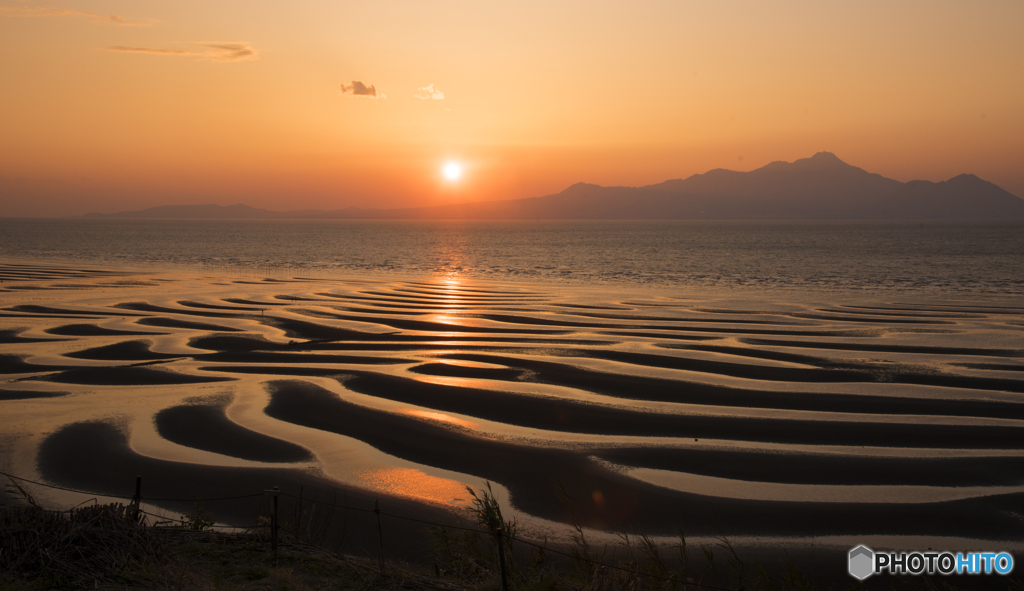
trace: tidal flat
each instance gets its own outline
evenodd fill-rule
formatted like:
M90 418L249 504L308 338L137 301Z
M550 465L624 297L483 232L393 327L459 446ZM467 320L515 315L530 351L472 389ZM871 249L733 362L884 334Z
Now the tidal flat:
M1024 308L1017 299L982 294L959 298L909 294L852 294L580 286L451 278L331 278L114 270L96 267L9 263L0 267L0 470L55 487L25 486L46 507L68 508L93 498L105 502L129 499L141 475L144 506L156 519L194 511L196 499L222 525L251 526L269 513L266 490L278 486L302 519L331 526L337 543L367 548L378 540L372 508L433 523L468 524L471 493L490 483L506 517L516 516L524 539L567 541L574 519L599 546L627 533L670 544L680 530L694 543L726 537L738 547L800 549L856 546L965 550L1018 548L1024 499ZM389 517L389 550L415 559L430 542L422 524ZM842 551L831 560L844 569Z

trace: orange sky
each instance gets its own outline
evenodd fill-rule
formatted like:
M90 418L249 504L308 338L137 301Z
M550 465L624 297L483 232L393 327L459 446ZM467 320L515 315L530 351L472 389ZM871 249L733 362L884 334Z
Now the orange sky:
M269 209L387 207L536 196L560 191L574 182L637 186L721 168L751 170L774 160L794 160L827 149L847 162L898 180L943 180L968 171L1024 197L1024 3L1018 0L821 2L808 0L604 1L386 1L88 1L0 0L0 215L66 215L183 203L244 203ZM446 160L461 161L465 174L453 183L440 173ZM358 95L364 85L379 96Z

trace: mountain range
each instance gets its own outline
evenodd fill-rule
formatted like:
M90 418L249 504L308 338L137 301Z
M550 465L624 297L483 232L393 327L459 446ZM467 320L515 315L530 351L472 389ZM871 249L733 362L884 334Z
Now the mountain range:
M899 182L845 163L830 152L820 152L811 157L791 162L777 161L747 173L721 169L641 187L607 187L579 182L556 194L532 198L401 209L360 209L274 211L242 205L175 205L109 214L86 214L87 218L150 219L387 219L602 220L775 219L864 220L899 219L1024 219L1024 200L972 174L963 174L942 182L917 181Z

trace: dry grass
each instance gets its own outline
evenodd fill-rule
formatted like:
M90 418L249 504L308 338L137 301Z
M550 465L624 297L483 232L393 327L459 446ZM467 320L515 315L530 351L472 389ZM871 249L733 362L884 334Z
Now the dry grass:
M48 511L34 505L23 507L9 507L0 513L0 566L8 578L32 580L56 587L97 587L116 581L121 573L130 568L158 562L162 546L151 529L145 527L134 519L131 510L123 505L98 505L79 508L65 512Z

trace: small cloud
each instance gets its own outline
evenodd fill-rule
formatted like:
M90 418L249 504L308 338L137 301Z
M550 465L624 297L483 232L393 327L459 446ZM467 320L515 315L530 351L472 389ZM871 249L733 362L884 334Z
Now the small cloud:
M200 45L206 48L205 53L212 59L218 61L236 61L250 59L255 59L258 57L256 52L252 47L245 43L222 42L220 43L206 43Z
M12 18L34 18L57 17L81 17L100 22L108 23L120 26L151 26L157 19L148 18L141 21L130 21L123 16L115 15L105 15L72 9L65 9L38 7L0 7L0 15Z
M366 86L362 81L352 81L351 85L340 84L342 94L351 94L355 96L368 96L380 99L383 99L387 97L382 93L378 93L374 85Z
M419 88L413 96L416 98L423 100L442 100L446 97L443 92L434 88L433 84L428 84L427 86Z
M229 42L221 42L219 43L196 43L199 49L190 50L144 47L111 46L104 49L110 51L128 53L136 53L158 55L193 57L199 59L207 59L213 61L237 61L257 58L258 54L251 46L245 43Z

